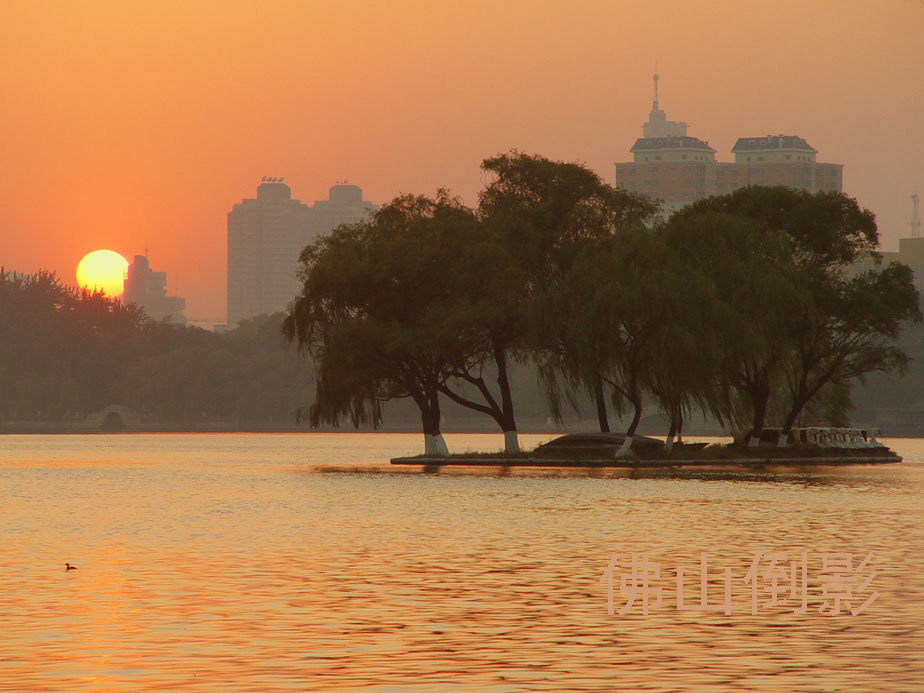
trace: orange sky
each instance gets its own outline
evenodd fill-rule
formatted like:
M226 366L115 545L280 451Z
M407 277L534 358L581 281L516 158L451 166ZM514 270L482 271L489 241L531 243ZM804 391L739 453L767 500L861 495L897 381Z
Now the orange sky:
M689 134L709 141L725 162L737 136L799 134L819 151L818 160L845 164L844 190L878 214L884 249L893 249L909 229L911 194L916 184L924 195L924 2L917 0L700 0L444 2L438 0L206 1L33 1L0 3L0 153L0 264L19 271L53 268L68 284L83 253L105 247L129 257L148 248L153 269L167 272L171 293L177 285L193 322L225 320L226 215L235 201L253 196L261 175L284 176L302 202L326 197L329 186L344 177L364 188L366 198L381 204L400 192L430 193L447 186L472 204L483 181L478 167L482 158L513 148L558 159L583 161L612 183L614 161L625 161L650 107L652 64L659 65L661 104L670 119L689 122Z

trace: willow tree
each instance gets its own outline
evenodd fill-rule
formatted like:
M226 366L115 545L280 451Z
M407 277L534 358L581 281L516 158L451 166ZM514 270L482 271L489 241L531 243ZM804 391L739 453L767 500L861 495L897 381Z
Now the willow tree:
M815 301L809 309L794 317L793 350L785 365L786 386L789 394L789 408L783 423L784 430L789 431L797 422L803 409L827 387L847 384L875 372L885 372L904 369L909 359L896 340L904 324L922 321L922 317L912 271L908 266L892 262L884 267L877 263L869 270L849 279L843 276L831 276L814 288Z
M512 151L483 161L482 170L494 177L479 196L479 215L492 237L507 250L511 269L515 269L523 281L519 290L509 294L508 315L516 316L510 324L515 325L498 356L505 352L521 358L527 353L537 354L546 392L555 415L560 415L561 394L557 386L560 378L570 385L591 392L596 404L601 430L608 430L603 384L599 371L570 368L576 333L568 327L569 316L544 305L545 296L567 276L582 255L604 246L617 230L642 224L651 219L658 206L646 198L606 185L597 174L580 164L560 162ZM529 327L524 330L522 316L528 316ZM505 368L498 359L499 370Z
M346 416L357 426L366 421L376 428L381 421L383 401L409 396L420 410L426 454L444 455L448 452L441 433L440 390L476 345L477 336L460 332L457 325L443 319L454 298L454 267L476 224L471 211L442 191L435 199L409 195L398 197L378 211L370 221L341 227L305 248L301 255L299 275L304 287L291 305L283 325L284 333L312 356L315 367L316 396L307 413L313 427L323 423L337 424Z
M673 215L669 224L677 243L700 262L711 263L711 271L725 296L736 297L730 304L737 316L723 339L728 357L722 375L748 399L752 416L751 439L756 440L764 423L770 397L788 393L789 403L776 402L774 407L788 412L782 423L790 429L802 411L826 386L845 384L868 373L901 367L906 357L893 343L902 323L922 319L910 269L894 263L883 268L877 252L878 234L874 215L840 192L810 193L783 187L751 187L723 196L701 200ZM849 279L852 264L872 258L874 266L868 273ZM735 268L738 260L751 267L742 273ZM729 232L715 237L719 227Z
M524 322L520 309L523 281L522 271L512 259L509 250L492 237L483 223L478 223L469 236L467 245L455 255L455 262L445 280L452 282L454 293L441 318L446 333L460 335L464 340L466 348L453 350L454 359L451 377L441 384L439 391L456 404L491 417L503 433L505 451L509 454L519 452L519 446L514 403L508 371L510 359L517 359L523 340Z
M506 368L507 352L519 337L520 319L512 308L523 284L516 267L509 264L505 247L493 241L472 210L442 191L434 198L405 195L385 206L367 222L339 229L305 249L300 272L303 288L284 323L284 331L312 355L316 370L316 399L307 412L311 424L334 423L347 416L357 425L367 422L375 427L381 422L382 402L409 396L420 409L428 454L447 454L440 430L440 396L492 418L505 434L506 452L518 451L513 401ZM496 385L491 384L490 369L496 368Z
M731 419L741 426L746 422L755 434L763 428L773 392L778 389L784 363L791 349L792 317L804 311L811 298L807 288L807 274L795 264L790 239L784 232L767 227L758 221L703 209L695 214L676 214L661 231L667 244L712 284L712 291L700 294L708 303L696 309L711 316L695 333L695 339L704 353L715 354L713 382L702 394L710 411L720 420Z
M669 453L675 440L682 441L684 420L694 409L709 410L711 402L721 402L718 373L722 371L722 341L716 338L724 329L724 303L708 270L683 253L681 248L672 247L662 228L656 230L650 246L653 252L643 279L652 295L646 310L657 310L660 322L649 343L650 365L645 374L645 386L669 422L665 448ZM721 421L724 407L719 406L714 408Z
M689 330L687 277L682 274L680 265L672 260L672 253L660 236L643 229L625 229L620 231L603 247L583 255L564 279L547 294L545 304L550 309L545 319L552 324L561 316L567 316L569 351L567 366L574 375L595 373L610 391L618 414L632 413L619 456L628 456L641 418L644 393L652 393L671 421L672 435L680 429L683 414L697 397L694 378L705 371L702 354L685 334ZM671 358L686 362L677 365Z

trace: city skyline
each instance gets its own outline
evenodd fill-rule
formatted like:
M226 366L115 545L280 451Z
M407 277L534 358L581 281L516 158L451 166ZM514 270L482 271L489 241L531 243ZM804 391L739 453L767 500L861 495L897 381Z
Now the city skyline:
M778 134L759 137L739 137L731 150L735 162L718 160L716 150L701 138L688 135L688 123L681 121L668 121L665 110L660 108L658 89L659 76L656 72L653 76L653 98L648 120L642 126L643 135L631 146L633 161L616 161L615 166L615 186L662 201L664 214L669 214L695 201L711 196L726 194L739 188L754 185L795 187L809 192L829 191L842 192L843 165L817 161L815 149L799 136Z
M71 283L75 262L92 249L111 248L130 258L144 247L186 300L189 320L224 320L226 284L226 213L266 172L283 177L301 199L320 199L333 182L346 178L363 186L367 198L380 205L402 192L430 194L444 186L473 205L485 180L478 166L484 158L514 148L560 160L584 162L612 184L612 163L623 159L651 104L651 76L658 61L662 106L670 116L687 122L719 152L728 153L738 137L785 132L803 137L828 161L845 164L843 190L877 214L884 249L892 251L909 231L911 193L924 187L924 93L918 86L924 9L919 2L800 2L707 3L588 3L538 2L502 8L483 1L465 5L401 2L383 6L343 3L164 3L154 7L108 2L81 5L51 2L3 6L0 14L9 37L0 52L9 68L0 78L9 107L0 114L0 139L9 164L0 174L0 263L23 273L46 267Z

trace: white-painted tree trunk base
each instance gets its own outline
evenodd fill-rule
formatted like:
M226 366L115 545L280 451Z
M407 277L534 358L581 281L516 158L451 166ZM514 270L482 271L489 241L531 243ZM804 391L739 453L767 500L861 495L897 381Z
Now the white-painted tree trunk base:
M752 435L749 440L748 445L749 448L755 448L759 447L760 441L759 436L754 436Z
M425 455L430 456L449 456L448 448L441 433L436 435L425 435Z
M627 458L631 456L631 447L634 436L626 436L623 444L620 448L615 455L616 458Z
M504 431L504 437L505 451L507 454L518 453L520 450L518 442L518 433L515 429L511 431Z
M674 444L674 435L669 435L665 442L664 449L666 453L670 453Z

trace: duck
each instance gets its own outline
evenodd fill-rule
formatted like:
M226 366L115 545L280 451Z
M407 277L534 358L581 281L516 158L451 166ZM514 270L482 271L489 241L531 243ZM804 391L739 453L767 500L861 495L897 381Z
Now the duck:
M66 562L66 571L76 570L78 569L77 566L74 566Z

